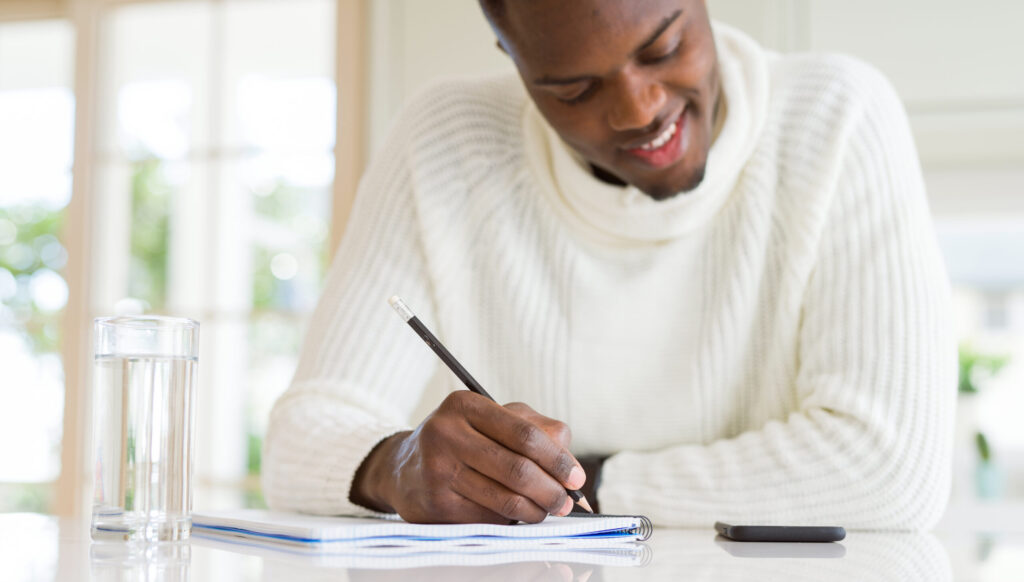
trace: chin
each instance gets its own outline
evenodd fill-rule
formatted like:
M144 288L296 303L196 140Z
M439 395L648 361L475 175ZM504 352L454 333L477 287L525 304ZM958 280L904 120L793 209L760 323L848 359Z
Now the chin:
M651 198L657 201L661 201L673 198L678 195L687 193L697 188L704 179L706 168L706 164L701 164L699 167L685 175L681 185L669 184L654 184L639 188Z

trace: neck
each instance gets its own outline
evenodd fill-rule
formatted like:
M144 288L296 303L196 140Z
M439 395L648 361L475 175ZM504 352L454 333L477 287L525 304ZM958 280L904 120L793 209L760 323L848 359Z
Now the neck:
M592 175L603 182L616 186L627 186L627 183L610 172L592 163L589 163Z

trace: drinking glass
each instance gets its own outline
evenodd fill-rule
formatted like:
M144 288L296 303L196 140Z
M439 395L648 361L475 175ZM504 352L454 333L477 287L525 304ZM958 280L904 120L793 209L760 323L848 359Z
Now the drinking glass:
M194 462L196 385L197 381L199 323L189 319L154 316L97 318L94 325L95 339L93 410L94 492L91 532L93 539L103 541L158 542L187 540L191 534L192 478Z

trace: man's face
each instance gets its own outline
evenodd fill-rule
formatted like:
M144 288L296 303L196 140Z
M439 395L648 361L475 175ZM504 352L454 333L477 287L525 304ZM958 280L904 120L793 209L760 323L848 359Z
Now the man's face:
M538 109L564 141L590 162L605 179L632 184L659 201L696 187L702 179L712 139L714 115L720 92L716 53L704 0L506 0L500 35Z

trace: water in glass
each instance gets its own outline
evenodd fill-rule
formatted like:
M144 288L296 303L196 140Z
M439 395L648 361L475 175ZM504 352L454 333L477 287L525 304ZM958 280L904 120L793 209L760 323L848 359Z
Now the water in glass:
M195 389L197 372L197 358L145 355L97 355L95 359L94 422L95 473L92 537L98 540L149 541L180 541L188 538L191 530L191 475L193 467Z

